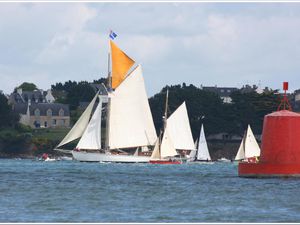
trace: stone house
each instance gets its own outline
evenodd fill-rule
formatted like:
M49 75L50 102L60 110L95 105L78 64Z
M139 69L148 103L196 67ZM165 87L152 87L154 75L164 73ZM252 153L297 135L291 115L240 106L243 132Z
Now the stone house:
M30 126L32 128L47 128L66 127L70 127L70 113L68 105L58 103L54 103L55 99L52 94L50 89L46 91L40 90L42 89L31 91L24 91L19 87L15 92L10 95L8 99L9 104L12 106L13 111L20 115L20 123Z
M57 103L36 103L30 104L30 101L28 104L24 103L17 104L13 105L13 110L20 114L20 123L30 126L32 128L49 128L66 127L70 127L70 113L68 105Z

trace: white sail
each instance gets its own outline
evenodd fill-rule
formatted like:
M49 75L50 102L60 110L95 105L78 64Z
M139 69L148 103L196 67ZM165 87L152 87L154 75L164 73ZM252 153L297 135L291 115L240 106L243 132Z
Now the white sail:
M206 140L205 135L203 124L202 123L200 134L198 148L197 156L197 160L208 160L210 161L211 159L208 148Z
M173 144L173 142L169 134L168 135L168 130L165 130L162 140L162 142L160 148L160 154L161 158L170 157L177 155L178 155L175 148Z
M246 138L245 145L245 158L253 157L256 156L260 156L260 150L259 146L251 129L250 125L248 125Z
M97 93L93 99L85 110L82 114L78 120L69 132L59 144L57 147L59 147L72 141L76 139L81 137L85 130L89 122L93 107L97 98L99 92L97 92Z
M167 120L167 126L166 130L168 130L170 136L173 142L175 149L192 150L196 149L195 148L191 130L187 111L185 102L183 102L176 110Z
M236 155L235 160L241 160L245 158L245 154L244 143L244 139L246 138L243 138L239 147L238 151Z
M157 138L146 92L144 84L144 80L142 74L141 66L139 64L130 75L119 85L111 95L109 123L109 147L110 149L134 147L141 146L154 145Z
M101 125L102 105L102 101L100 97L99 98L99 102L97 107L93 115L84 132L76 147L76 148L81 149L101 149Z
M199 139L197 139L194 144L195 148L194 150L191 150L190 154L188 156L189 161L194 161L196 158L197 152L196 148L197 150L198 140Z
M191 150L190 155L189 153L189 157L188 155L190 161L194 161L196 158L197 151L195 150Z
M159 144L160 146L159 139L158 137L157 140L155 144L155 146L150 158L153 159L160 159L161 158L160 153Z

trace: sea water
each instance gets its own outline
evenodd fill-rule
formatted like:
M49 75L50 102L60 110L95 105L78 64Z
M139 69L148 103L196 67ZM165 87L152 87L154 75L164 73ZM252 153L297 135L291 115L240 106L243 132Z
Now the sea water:
M238 178L237 173L237 165L230 163L198 164L168 165L82 163L75 161L64 161L46 162L27 160L14 160L0 159L0 222L300 222L300 179L254 179Z

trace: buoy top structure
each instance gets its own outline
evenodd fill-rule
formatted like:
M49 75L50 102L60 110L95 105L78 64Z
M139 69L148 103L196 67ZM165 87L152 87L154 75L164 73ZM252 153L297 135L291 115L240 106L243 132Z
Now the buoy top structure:
M295 176L300 177L300 114L290 111L291 109L290 105L286 96L286 91L288 86L287 82L284 82L284 86L285 94L278 108L279 111L274 112L265 116L263 126L261 150L261 155L258 162L240 162L238 168L238 173L240 177L286 177ZM280 110L282 106L284 110Z

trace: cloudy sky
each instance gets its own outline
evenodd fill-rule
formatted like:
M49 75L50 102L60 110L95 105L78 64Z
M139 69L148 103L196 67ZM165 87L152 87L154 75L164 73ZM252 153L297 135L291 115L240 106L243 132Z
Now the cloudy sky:
M184 82L198 86L221 86L240 87L244 84L261 84L261 87L281 88L283 81L289 81L291 90L300 88L300 3L0 3L0 89L9 94L17 86L26 81L33 82L40 88L47 89L53 84L70 80L84 80L91 81L107 75L108 33L110 29L114 30L118 35L116 42L125 52L143 66L143 71L148 94L150 96L156 93L166 84L178 84Z

